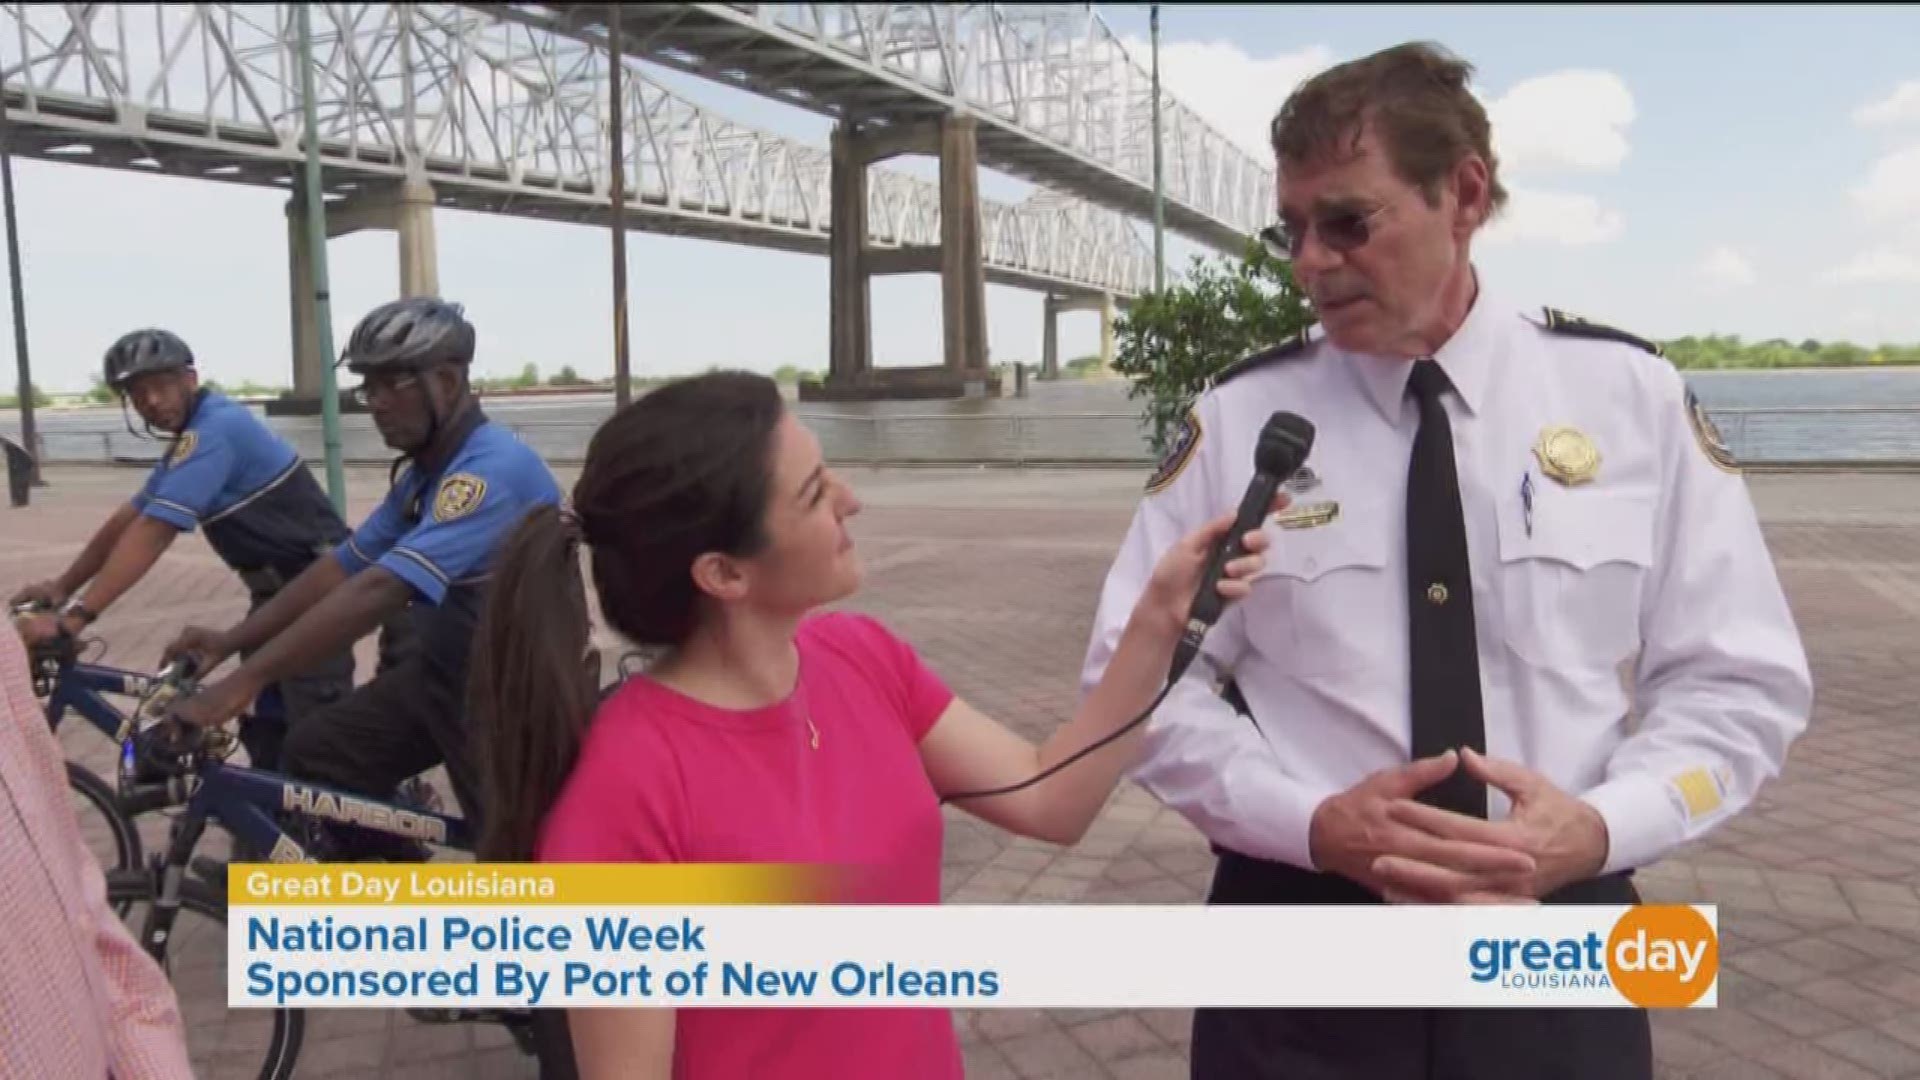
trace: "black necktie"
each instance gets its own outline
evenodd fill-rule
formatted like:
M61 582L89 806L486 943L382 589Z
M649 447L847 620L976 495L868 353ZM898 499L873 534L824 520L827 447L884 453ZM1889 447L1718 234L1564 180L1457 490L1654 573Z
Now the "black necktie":
M1411 671L1412 754L1417 760L1469 745L1482 754L1485 750L1470 566L1450 425L1440 398L1450 383L1437 363L1424 359L1415 364L1407 387L1419 404L1421 419L1410 458L1406 507ZM1487 817L1485 785L1472 779L1462 766L1444 781L1420 795L1421 802L1481 818Z

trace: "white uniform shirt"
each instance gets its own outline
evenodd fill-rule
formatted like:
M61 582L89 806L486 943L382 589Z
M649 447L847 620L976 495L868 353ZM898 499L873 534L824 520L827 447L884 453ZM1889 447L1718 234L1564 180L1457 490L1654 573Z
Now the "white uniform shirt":
M1526 765L1597 808L1611 836L1604 872L1643 866L1737 812L1779 768L1810 713L1811 687L1805 657L1742 478L1712 456L1684 383L1670 363L1634 345L1550 331L1543 312L1524 312L1483 292L1466 322L1436 357L1456 389L1443 397L1452 429L1468 541L1488 755ZM1308 465L1319 485L1293 494L1294 507L1335 500L1339 516L1324 525L1282 529L1270 518L1268 565L1247 599L1230 606L1207 637L1202 653L1148 724L1137 780L1222 847L1311 869L1308 822L1320 801L1409 758L1410 723L1405 514L1406 470L1420 417L1405 389L1410 362L1347 353L1317 338L1292 355L1256 366L1198 397L1189 455L1166 465L1140 505L1104 587L1082 679L1096 683L1155 563L1176 539L1238 506L1252 476L1256 436L1273 410L1298 412L1317 427ZM1600 456L1592 479L1570 486L1549 477L1532 451L1541 430L1558 425L1584 432ZM1258 725L1237 714L1216 690L1231 676ZM1489 788L1489 816L1506 817L1508 799Z

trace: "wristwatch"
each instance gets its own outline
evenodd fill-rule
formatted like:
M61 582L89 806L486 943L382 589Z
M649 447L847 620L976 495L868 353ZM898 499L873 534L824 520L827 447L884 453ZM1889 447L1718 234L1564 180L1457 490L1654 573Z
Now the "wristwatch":
M75 596L67 601L59 610L58 615L63 620L72 617L78 617L81 621L82 626L89 625L97 619L98 615L87 608L79 597Z

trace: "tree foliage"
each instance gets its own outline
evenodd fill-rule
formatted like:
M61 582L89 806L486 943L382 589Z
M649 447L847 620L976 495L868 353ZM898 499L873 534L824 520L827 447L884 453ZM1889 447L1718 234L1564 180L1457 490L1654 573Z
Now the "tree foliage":
M1293 280L1288 264L1269 255L1258 241L1252 241L1238 260L1223 256L1195 257L1188 273L1162 291L1144 293L1115 323L1115 371L1131 379L1129 398L1144 398L1155 453L1163 452L1167 438L1210 378L1224 367L1256 351L1285 341L1315 322L1303 294Z
M1886 345L1870 348L1846 342L1821 342L1810 338L1795 344L1780 338L1749 344L1732 335L1709 335L1704 337L1689 336L1664 343L1665 353L1677 367L1684 369L1760 369L1897 365L1920 365L1920 345Z

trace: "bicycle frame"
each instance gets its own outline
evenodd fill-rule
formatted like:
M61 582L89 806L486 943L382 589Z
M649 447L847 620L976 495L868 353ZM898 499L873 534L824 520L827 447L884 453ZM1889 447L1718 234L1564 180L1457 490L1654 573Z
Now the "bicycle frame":
M67 711L76 713L110 738L123 743L132 732L128 729L133 714L123 713L106 700L105 695L145 698L162 680L162 676L90 664L64 663L59 668L44 708L50 727L56 728Z
M472 853L476 842L464 818L382 801L326 785L294 779L281 774L207 760L186 777L143 785L132 781L130 758L123 754L121 800L129 815L186 804L176 824L163 866L185 867L209 822L218 823L234 837L278 863L314 861L302 843L282 827L279 815L290 813L335 824Z

